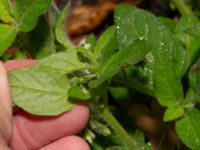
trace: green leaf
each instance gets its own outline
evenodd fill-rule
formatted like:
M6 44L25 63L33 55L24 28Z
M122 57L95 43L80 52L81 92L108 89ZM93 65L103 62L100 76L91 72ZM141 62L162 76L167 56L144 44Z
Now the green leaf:
M30 49L32 56L39 59L44 58L52 54L56 53L55 41L54 34L52 30L48 24L48 23L43 15L39 19L38 25L36 27L30 34L30 40L32 45Z
M176 69L176 74L179 80L180 79L183 77L187 70L189 66L190 62L188 51L186 48L184 48L183 44L181 42L174 39L175 41L173 45L174 45L173 52L173 61L172 61Z
M10 12L10 0L0 0L0 20L3 20L5 22L13 22L13 19Z
M181 102L183 99L183 92L182 85L180 81L177 77L176 72L174 66L172 62L166 55L165 51L161 50L157 52L156 62L155 60L155 62L153 72L154 70L154 84L155 94L158 99L159 103L163 106L168 106L176 104L177 102Z
M155 45L152 49L152 55L154 59L153 62L153 69L155 90L155 94L159 101L162 106L168 106L173 104L183 99L183 92L181 83L180 79L185 72L187 67L185 64L185 57L180 57L184 55L182 45L177 41L172 33L158 20L156 16L153 15L146 11L136 8L129 6L124 6L122 5L117 7L115 15L115 19L118 38L119 48L124 49L122 48L126 47L136 39L145 40L150 44ZM176 55L177 51L181 56Z
M158 28L160 24L158 22L156 17L146 11L130 6L126 5L118 5L115 12L115 20L117 35L117 39L120 50L121 49L128 46L134 41L139 39L141 40L145 40L149 42L153 43L158 40ZM160 33L161 35L163 31L159 29Z
M200 115L200 111L194 108L190 109L187 114L181 119L176 122L176 131L179 136L179 137L190 149L195 150L199 150L200 146L200 129L199 131L200 123L199 117Z
M191 87L192 86L190 86L185 93L185 99L187 103L188 101L189 105L190 108L195 106L195 104L194 97L196 93Z
M66 77L66 76L52 69L32 67L30 68L22 68L11 71L8 75L13 99L14 104L28 112L32 114L39 115L57 115L70 110L72 109L74 105L70 102L68 100L68 91L70 87L69 82Z
M94 143L90 144L90 146L92 149L93 150L104 150L102 146L99 144L92 142Z
M187 28L190 28L199 23L199 18L197 16L193 15L185 15L187 16L182 16L179 21L176 28L177 33L181 32L180 31L184 32Z
M197 59L199 55L200 42L199 41L200 39L191 35L190 35L187 33L186 32L187 29L190 28L199 23L199 18L193 15L187 15L189 16L185 16L181 17L177 25L175 30L177 34L177 36L182 42L185 46L186 47L189 54L189 58L190 64L193 64Z
M180 104L177 104L169 106L165 112L164 117L164 121L171 121L176 119L180 117L184 114L184 110L182 106Z
M72 43L70 41L66 33L66 31L64 25L65 22L70 10L71 5L69 2L64 8L60 14L57 21L55 29L55 34L57 41L61 44L66 48L72 48L74 47Z
M124 49L119 51L114 54L108 59L103 63L101 64L97 70L96 75L97 73L97 80L91 82L90 85L93 88L97 87L105 81L110 79L113 76L123 67L127 65L133 65L137 63L144 58L144 56L148 53L149 53L152 48L152 45L149 45L146 41L142 40L136 40L138 41L134 41L129 47L125 48Z
M153 150L152 147L153 146L149 143L147 143L144 148L144 150Z
M115 21L117 33L117 39L119 44L119 48L122 49L126 47L136 39L145 40L150 43L156 45L157 47L153 49L152 53L154 58L155 56L159 50L166 51L167 54L166 54L175 66L178 78L181 78L187 69L188 65L188 57L187 50L183 48L183 45L174 37L176 36L171 30L173 29L169 29L168 25L166 28L165 23L163 23L155 16L144 10L129 6L119 5L116 10L115 17Z
M14 0L13 8L12 11L13 15L17 21L17 25L19 29L20 30L24 32L28 32L32 30L36 25L38 20L38 17L44 13L48 8L52 1L53 0Z
M164 106L168 106L176 104L177 102L181 102L183 99L184 98L183 89L180 79L185 71L187 70L185 69L181 72L176 70L183 70L179 67L183 64L180 64L180 66L177 66L175 61L168 56L168 51L167 53L168 48L173 48L176 44L175 42L169 43L165 42L168 40L164 40L166 41L162 43L165 43L163 47L161 46L157 52L158 53L154 53L155 58L154 69L153 67L154 85L154 91L157 98L160 104ZM173 50L174 54L176 51L177 50ZM179 57L181 61L183 59Z
M90 99L91 96L90 95L88 91L84 88L82 88L76 85L72 86L70 87L72 88L70 88L68 93L70 97L75 99L86 100Z
M200 89L200 59L198 59L198 60L191 68L189 74L190 87L196 92L198 92Z
M126 107L130 105L131 98L130 94L128 90L128 88L124 87L111 87L110 86L109 91L115 100L118 104L120 106L124 108L128 108Z
M83 69L88 67L87 66L87 65L80 62L78 58L76 53L72 51L65 51L67 52L62 52L54 54L40 61L38 65L37 66L41 68L50 68L55 70L63 74L73 73L74 71L78 71Z
M16 28L12 26L4 24L1 24L0 22L0 56L2 56L7 49L11 46L15 39L17 32Z
M158 18L161 23L162 21L162 25L163 23L167 28L169 30L172 32L174 32L174 31L176 27L176 23L174 19L167 18L163 17L160 17Z
M199 24L192 26L194 27L187 28L185 31L186 33L195 37L200 38L200 23L197 23Z
M172 69L170 70L175 73L174 78L179 82L187 70L189 65L189 61L188 52L183 46L181 42L174 37L175 35L169 32L168 32L167 28L163 27L163 32L160 36L160 38L158 34L157 45L156 51L154 50L152 54L153 54L155 60L154 61L154 66L159 65L163 67L159 69L161 74L166 70L164 64L167 65L171 65L167 67ZM154 67L154 69L158 69L155 67ZM165 76L166 78L169 76ZM158 31L159 33L159 30ZM164 32L165 31L167 32Z
M90 33L87 38L85 42L85 44L89 44L89 48L88 49L86 45L85 49L91 50L91 52L94 48L96 43L96 38L95 34L91 33Z
M160 104L164 106L169 106L177 103L182 101L184 97L183 94L183 90L182 85L180 80L187 69L188 65L187 58L187 52L180 43L174 36L166 27L161 24L157 27L158 29L157 33L161 34L157 35L157 51L153 51L153 55L155 59L154 68L153 66L154 82L155 94Z
M111 26L113 27L108 28L101 36L98 40L96 45L94 49L94 54L96 57L100 57L102 62L108 58L117 50L117 45L118 47L117 43L115 30L115 26Z
M191 100L199 101L200 99L200 67L199 69L200 65L200 59L198 59L198 60L191 68L189 72L189 81L190 87L193 92L193 98L192 96Z

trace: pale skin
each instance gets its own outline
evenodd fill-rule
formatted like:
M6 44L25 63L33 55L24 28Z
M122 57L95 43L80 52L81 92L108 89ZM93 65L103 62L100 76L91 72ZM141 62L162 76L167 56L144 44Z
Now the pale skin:
M41 117L35 116L28 114L21 110L17 110L14 114L12 108L12 102L7 75L7 71L19 67L29 66L34 64L37 62L33 60L27 60L23 61L11 61L4 64L0 61L0 149L5 150L40 150L57 150L61 149L72 150L90 150L88 144L82 139L75 135L85 128L88 121L89 115L89 110L87 104L78 103L72 111L63 114L59 116L53 117Z

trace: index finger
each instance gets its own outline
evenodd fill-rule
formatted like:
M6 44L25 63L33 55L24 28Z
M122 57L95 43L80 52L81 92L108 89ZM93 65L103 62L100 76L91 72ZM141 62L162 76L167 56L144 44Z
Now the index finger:
M7 71L9 71L17 68L31 66L37 63L37 60L31 59L28 59L24 60L14 60L6 61L4 64L5 67Z
M89 117L89 110L87 105L82 103L78 103L72 111L68 112L65 113L59 116L50 117L34 116L26 113L22 111L18 111L14 116L14 129L13 136L11 142L12 147L18 149L23 149L23 147L27 147L31 149L37 149L42 147L56 140L69 135L73 135L80 132L87 124ZM5 63L7 70L10 70L21 67L30 66L38 62L35 60L19 60L17 61L9 61Z

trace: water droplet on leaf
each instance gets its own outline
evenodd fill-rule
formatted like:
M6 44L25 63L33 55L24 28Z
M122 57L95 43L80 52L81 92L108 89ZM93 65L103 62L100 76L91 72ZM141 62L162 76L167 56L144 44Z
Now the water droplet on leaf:
M141 40L144 40L144 36L142 36L138 38Z

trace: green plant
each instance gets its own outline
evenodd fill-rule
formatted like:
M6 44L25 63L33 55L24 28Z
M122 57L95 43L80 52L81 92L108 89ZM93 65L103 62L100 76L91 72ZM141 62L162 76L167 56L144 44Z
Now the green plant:
M36 115L57 115L72 109L77 99L89 102L91 109L91 120L83 136L90 142L93 149L120 150L128 150L151 149L149 145L145 143L143 134L123 128L111 112L116 112L121 113L121 110L126 109L130 102L126 101L131 97L130 90L148 97L148 99L156 99L160 105L166 107L163 120L166 121L175 121L176 132L183 143L193 150L198 150L200 147L200 122L198 118L200 114L198 107L200 101L199 97L200 83L199 59L200 23L199 18L194 15L187 5L177 0L173 1L183 15L178 22L169 19L167 24L164 18L159 18L148 12L134 7L124 5L120 5L116 8L115 15L115 24L107 29L97 41L92 35L88 37L85 43L76 47L71 43L64 30L63 24L66 18L70 5L67 5L60 13L51 0L15 0L11 8L8 0L0 0L0 19L3 21L0 24L0 57L5 60L10 58L4 52L12 45L20 48L21 54L27 48L33 56L39 59L39 63L31 67L17 69L9 72L9 78L14 105L21 108L30 113ZM113 94L113 98L121 107L115 107L109 103L110 99L109 94ZM99 144L97 139L104 135L110 143ZM48 23L42 14L48 10ZM189 84L183 84L182 80L187 80ZM122 103L120 97L125 97Z

